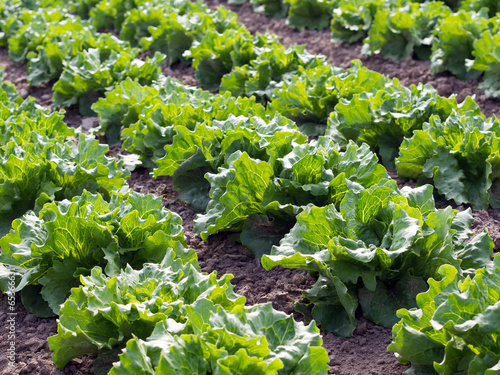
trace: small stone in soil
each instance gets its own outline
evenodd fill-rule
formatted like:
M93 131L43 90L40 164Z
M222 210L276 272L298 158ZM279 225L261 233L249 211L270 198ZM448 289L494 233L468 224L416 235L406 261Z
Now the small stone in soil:
M344 341L341 345L340 349L345 352L349 352L351 349L351 343L348 341Z
M83 118L82 121L82 126L84 130L89 130L94 127L98 125L98 118L96 117L90 117L86 118Z
M25 99L26 98L29 96L29 93L27 89L21 88L18 92L21 98Z

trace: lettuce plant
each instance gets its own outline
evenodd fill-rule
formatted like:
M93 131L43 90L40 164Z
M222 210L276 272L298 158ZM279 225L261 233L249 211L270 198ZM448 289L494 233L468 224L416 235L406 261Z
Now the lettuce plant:
M14 140L18 146L23 147L38 135L51 139L55 139L62 141L68 137L75 136L75 130L67 126L64 122L64 113L56 112L51 112L46 108L38 105L33 97L29 97L23 100L18 94L14 85L3 80L0 84L0 155L5 157L5 145ZM0 80L4 71L0 68Z
M33 210L13 222L11 232L0 240L2 251L0 258L0 286L3 292L8 290L9 275L15 274L15 291L23 290L23 303L28 310L40 316L50 316L59 312L60 306L69 295L70 288L78 286L80 275L89 275L93 266L100 266L108 276L116 275L128 264L135 269L140 269L145 262L160 262L170 247L175 249L177 256L181 258L190 257L193 250L186 250L181 218L161 206L161 197L156 198L129 191L124 193L112 192L109 202L100 195L84 191L82 195L56 203L46 203L37 215Z
M122 130L123 148L130 152L137 153L145 166L152 170L157 167L157 161L166 155L166 147L173 144L176 133L193 131L198 126L203 125L213 130L214 121L225 121L232 117L238 119L241 115L245 118L258 117L267 122L276 117L276 122L284 126L288 126L290 121L265 109L252 98L235 98L227 94L219 96L214 96L205 91L198 90L191 93L179 92L162 99L157 97L150 106L144 108L137 122ZM160 97L165 90L160 88ZM202 142L208 143L208 139Z
M474 56L474 60L467 60L466 63L467 68L471 70L484 71L484 75L477 88L484 91L487 97L500 98L500 86L498 83L498 79L500 75L500 60L499 49L500 35L496 34L492 35L491 31L487 30L482 33L480 38L475 40L473 43L473 49L472 53Z
M97 30L104 30L115 31L119 33L124 22L127 13L141 5L148 2L148 0L101 0L94 4L89 11L90 20Z
M479 11L483 8L488 8L488 15L490 18L494 18L496 14L500 11L500 8L498 2L494 0L462 0L460 3L460 10L471 11Z
M157 85L147 86L127 78L126 80L121 82L114 87L114 89L105 93L105 97L100 98L97 102L92 105L92 110L97 113L99 120L99 127L93 130L93 134L105 133L107 142L111 144L119 143L120 139L121 130L138 121L140 115L145 107L150 106L158 100L159 90Z
M117 349L124 349L109 374L142 373L155 374L190 369L191 373L244 373L248 371L259 374L286 374L294 372L326 375L328 358L318 331L314 323L307 326L294 321L292 317L277 311L269 304L245 307L245 297L235 295L230 281L233 275L224 275L218 280L215 272L208 275L200 272L195 256L178 260L174 251L169 249L160 264L145 264L141 270L134 270L129 266L113 277L107 277L99 267L92 268L90 276L82 276L82 286L72 289L71 295L61 308L58 323L58 333L48 339L55 363L61 369L72 359L83 354L98 352L104 355Z
M291 151L292 142L303 143L307 142L306 137L298 132L297 128L285 118L278 116L268 119L263 119L259 117L248 117L230 115L227 120L214 120L211 126L200 123L192 130L182 126L175 126L172 143L165 146L165 156L157 160L158 168L154 170L154 176L171 175L175 188L182 191L179 199L187 201L189 205L199 212L204 212L209 201L210 184L204 177L207 172L216 173L219 167L223 167L227 165L229 159L234 152L245 152L254 157L271 162Z
M182 60L186 61L182 54L190 48L193 40L201 40L208 31L223 32L228 29L234 29L241 26L236 19L236 14L224 8L219 8L214 11L207 9L206 6L188 1L171 3L173 5L146 3L137 8L130 11L124 21L120 34L121 38L128 41L134 46L140 46L144 49L153 52L160 52L166 55L170 64Z
M128 44L107 33L97 34L89 25L78 23L79 27L72 27L68 28L67 24L59 24L49 28L46 32L46 38L42 40L35 51L30 52L27 56L28 62L27 73L28 79L32 85L36 86L54 79L58 79L62 74L65 64L74 58L79 54L91 48L100 50L102 54L108 53L113 50L129 50Z
M486 263L484 268L478 269L474 275L464 278L458 270L450 265L443 265L439 270L439 274L429 281L429 289L424 293L418 295L416 309L400 309L397 314L401 319L393 328L393 340L388 349L395 352L400 362L411 363L411 368L404 373L439 374L467 373L472 374L493 374L499 371L500 362L498 337L500 330L498 315L500 290L500 257L496 254L494 261Z
M270 303L246 307L239 305L229 311L207 299L200 299L190 305L184 305L186 323L180 325L170 320L157 324L151 336L145 340L137 338L128 341L119 362L115 363L109 375L130 374L139 372L150 374L176 373L191 374L255 374L264 375L271 374L282 375L294 373L301 374L326 374L328 370L328 356L326 350L320 346L322 342L314 322L307 326L294 321L292 317L273 309Z
M98 114L100 121L100 126L94 130L94 134L105 132L109 142L117 143L122 131L123 148L131 152L138 153L147 167L153 168L155 160L165 155L163 148L166 144L171 144L175 125L182 125L193 131L197 124L205 123L209 127L213 120L226 120L231 116L256 116L267 119L272 118L273 112L266 109L252 98L239 98L231 97L228 93L224 95L213 95L209 92L184 85L172 78L161 77L150 86L144 86L137 82L128 79L120 83L112 90L106 93L106 97L97 101L92 108Z
M147 120L156 111L150 108L159 105L174 102L179 106L183 106L196 98L196 102L203 102L208 101L212 96L210 93L188 86L182 84L174 78L160 75L157 80L148 85L143 85L129 78L119 83L111 90L106 92L104 97L100 98L97 102L92 105L92 110L97 113L99 120L99 127L93 129L93 134L98 134L105 133L108 143L118 143L120 139L120 134L123 129L127 128L135 123L141 118L145 117ZM128 136L133 138L133 133ZM136 127L135 131L140 131Z
M432 187L428 185L417 189L406 188L399 193L394 180L379 179L377 183L366 189L354 188L346 192L338 210L334 204L322 207L307 207L297 218L297 223L278 245L273 247L270 255L263 255L262 264L267 270L279 264L286 268L299 268L318 273L318 279L311 289L304 293L313 307L312 314L324 331L350 337L356 325L355 313L359 306L365 317L378 324L388 327L397 322L396 311L402 307L415 307L415 296L426 289L427 278L436 276L441 265L450 264L468 273L487 264L492 254L493 244L486 231L467 242L472 232L468 229L473 220L470 210L459 212L448 207L442 210L436 210L432 195Z
M4 1L0 2L0 19L2 20L0 23L0 46L4 47L8 45L8 40L9 36L13 34L17 29L23 25L22 16L25 9L21 1L17 0L18 1Z
M0 105L0 155L5 157L8 151L7 144L10 142L15 142L16 146L23 148L29 143L38 141L45 142L49 140L56 140L60 142L64 141L68 137L75 137L75 129L69 127L63 122L64 114L59 112L50 113L47 109L38 107L32 98L24 101L18 106L6 106L2 102ZM37 149L41 152L41 148Z
M288 3L283 0L250 0L250 4L252 5L254 11L258 13L263 13L273 18L283 18L287 16L289 7Z
M33 97L29 97L23 100L18 94L14 85L3 80L0 84L0 156L6 156L6 145L10 142L14 141L17 146L21 148L40 137L46 141L52 139L62 142L68 137L75 137L75 129L69 127L64 122L64 112L52 112L48 109L37 104ZM0 81L3 75L3 69L0 69Z
M138 271L128 266L115 276L107 277L100 267L94 267L89 276L81 276L82 285L71 290L71 294L59 311L58 334L48 338L49 345L53 352L52 356L55 363L61 370L71 360L81 355L97 352L109 351L119 346L124 347L126 342L133 338L147 339L151 335L156 324L167 319L182 323L187 319L184 314L185 308L200 299L208 299L229 310L244 303L245 299L233 293L233 287L230 282L232 275L225 275L217 281L215 271L209 275L200 272L195 253L189 258L179 259L173 249L168 249L163 260L159 264L147 263Z
M289 6L287 22L288 25L300 31L306 29L304 28L321 30L327 28L330 22L334 4L334 0L284 0Z
M75 1L51 0L5 0L0 3L0 46L7 46L9 38L14 36L19 29L23 28L26 32L26 39L23 38L22 34L19 34L15 37L27 42L36 48L36 44L34 45L28 42L34 38L43 37L42 33L37 35L36 30L43 30L47 25L49 27L60 20L66 19L70 21L78 18L67 10L73 11L76 8ZM44 26L44 19L46 22Z
M431 69L432 73L436 74L447 70L461 79L477 78L481 75L480 71L473 69L467 69L466 65L466 61L473 58L473 44L476 39L479 39L484 31L491 30L494 34L498 29L498 23L488 17L486 9L476 12L470 12L460 11L442 19L434 33L434 41L432 46L431 65Z
M181 17L175 9L170 7L152 7L151 4L146 4L138 8L132 9L127 15L120 32L120 38L129 41L133 46L137 46L141 45L145 50L149 50L153 52L160 52L166 55L171 65L180 60L184 51L190 48L193 39L183 22Z
M157 165L157 160L165 156L164 146L172 143L175 125L194 128L198 122L202 122L208 120L216 114L209 112L204 112L202 107L193 107L189 100L181 99L178 101L163 103L165 102L159 100L155 100L153 105L145 108L139 116L139 120L128 127L123 129L121 137L123 142L123 149L140 155L140 159L145 167L152 171Z
M109 147L102 145L93 137L87 137L80 135L77 144L73 141L64 141L62 134L72 135L72 131L67 130L53 139L42 136L33 130L20 132L0 149L0 190L1 234L5 234L9 231L12 220L19 217L29 210L39 210L45 202L67 198L71 198L82 193L84 189L109 196L113 190L118 189L126 185L125 178L131 174L124 166L123 161L118 162L114 159L104 156ZM47 124L47 131L51 125L55 130L62 120L54 115L34 123L39 124ZM27 120L15 125L30 125L31 121Z
M367 37L364 41L364 45L361 52L365 54L381 53L384 58L390 58L395 62L409 58L415 53L421 59L428 59L431 53L431 45L433 41L433 32L440 20L450 15L452 10L443 3L439 1L435 2L427 2L422 4L409 2L399 8L397 3L390 7L380 7L375 16Z
M379 73L364 68L359 60L354 60L350 69L346 70L327 65L321 65L305 70L300 74L294 75L287 81L282 83L282 87L274 90L274 94L269 107L296 122L302 132L309 135L324 135L330 113L334 110L341 99L350 100L354 95L369 92L374 92L383 88L390 80Z
M333 143L323 137L311 144L294 142L281 150L282 155L266 161L252 158L245 152L236 152L227 159L227 167L220 167L218 174L210 173L206 174L211 186L210 195L211 199L206 209L206 214L199 215L194 222L194 228L205 241L211 234L226 230L242 232L240 237L245 245L258 256L269 251L271 246L278 243L283 234L272 233L255 235L259 231L253 227L261 228L265 224L280 229L286 233L295 223L296 215L310 205L339 204L349 189L367 187L387 176L384 168L378 164L376 156L365 146L358 147L351 143L344 153L336 151Z
M398 174L403 177L415 179L426 177L432 179L438 191L448 199L453 199L456 204L469 203L478 209L486 209L490 205L495 208L500 207L500 202L497 195L500 183L500 123L496 117L486 120L483 116L473 112L467 112L460 114L455 112L444 121L434 115L427 124L425 123L422 130L416 130L411 138L405 139L400 150L400 155L396 162Z
M7 107L12 108L17 107L24 101L19 95L14 84L7 81L4 81L3 77L4 73L4 68L0 66L0 97L1 101L0 102L2 110L2 118L4 118L3 113L3 108Z
M209 30L203 38L194 42L190 50L186 51L184 56L192 60L192 65L196 70L196 77L203 88L212 91L218 90L223 76L231 71L234 67L242 66L249 63L256 58L260 51L265 50L271 50L274 48L280 48L281 44L278 43L275 36L256 34L254 37L244 26L237 28L230 28L222 32L215 30Z
M11 27L13 34L8 37L9 56L13 62L25 62L27 55L30 51L35 51L37 46L45 39L45 33L48 28L62 22L62 24L69 23L69 25L78 28L78 18L70 14L61 8L42 8L35 11L25 9L18 17L18 21Z
M30 51L26 57L28 61L27 74L27 80L33 86L37 86L59 78L63 70L63 61L72 58L79 52L94 45L96 39L95 32L81 21L77 20L72 23L70 22L59 23L49 28L44 32L45 38L38 43L35 51Z
M333 10L331 23L332 37L332 41L336 43L340 43L344 42L351 43L355 42L365 37L372 26L375 15L381 6L388 3L381 0L335 0Z

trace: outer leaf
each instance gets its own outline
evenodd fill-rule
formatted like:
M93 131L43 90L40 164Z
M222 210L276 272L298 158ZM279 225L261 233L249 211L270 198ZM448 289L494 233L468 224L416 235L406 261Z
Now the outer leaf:
M243 222L250 214L260 212L261 203L264 196L265 191L271 182L273 171L269 164L252 159L245 153L234 153L229 161L230 169L225 170L219 175L208 174L208 178L212 185L211 192L212 200L207 207L207 214L196 219L194 223L196 231L200 233L202 238L206 240L209 235L226 228L231 225L237 225ZM241 166L247 169L243 174L237 172Z

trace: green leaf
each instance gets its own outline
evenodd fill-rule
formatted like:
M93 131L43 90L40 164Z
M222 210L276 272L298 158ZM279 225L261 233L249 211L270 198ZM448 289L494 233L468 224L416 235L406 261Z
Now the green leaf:
M496 171L495 154L498 142L493 130L498 127L498 120L493 118L486 121L482 115L477 116L474 110L461 113L454 111L443 123L437 116L433 116L423 131L416 131L413 137L404 141L397 164L398 174L410 178L418 178L424 176L433 179L437 190L448 199L453 199L457 204L464 203L469 203L478 208L486 209L491 198L489 190L495 177L493 173L493 167Z
M374 17L380 7L387 3L379 0L340 0L336 2L336 6L333 10L333 15L331 23L332 39L333 43L341 43L343 42L352 43L366 36L372 25Z
M20 290L27 285L42 285L41 294L37 297L48 302L52 310L57 313L60 305L68 296L70 288L79 285L80 275L88 275L94 266L100 266L112 275L128 264L140 269L145 262L153 260L159 262L170 252L174 252L178 258L188 260L193 258L194 251L185 250L186 244L180 217L163 208L161 204L161 198L154 198L131 192L125 193L112 193L110 204L101 197L84 191L83 195L75 197L72 201L64 200L57 204L51 203L45 205L37 216L31 212L14 222L12 232L0 240L2 250L1 261L7 274L1 276L0 286L7 285L2 278L8 277L8 269L12 268L16 273L16 289Z
M433 195L433 189L432 185L427 184L416 188L404 187L400 190L406 196L409 205L418 209L424 218L430 213L435 210L435 203ZM468 230L472 223L473 222L464 223L464 229ZM458 213L456 217L460 215Z
M31 312L39 317L44 318L52 317L56 316L47 301L39 298L42 287L42 285L29 285L22 289L21 298L22 302L27 311Z
M93 269L90 276L82 278L83 286L73 289L71 295L61 308L58 326L58 334L49 338L49 344L54 352L53 358L60 369L70 360L78 355L94 352L98 349L111 349L118 344L122 345L133 336L144 339L150 336L156 324L168 318L182 322L184 318L181 306L191 304L200 298L207 298L229 309L244 303L244 297L239 297L232 292L231 277L226 276L217 281L215 273L209 275L200 273L195 259L183 264L181 260L170 257L164 259L163 264L145 264L141 270L137 271L128 266L113 278L106 277L98 267ZM64 348L79 343L83 346L78 354Z
M309 0L305 1L291 0L284 0L291 7L289 7L287 23L288 25L301 31L305 29L314 29L321 30L328 27L333 9L333 1L328 1Z
M493 373L497 370L499 358L495 351L497 345L495 337L498 331L498 299L500 295L498 289L500 257L496 256L493 262L486 263L484 268L478 269L473 277L464 277L451 266L443 265L439 272L442 276L442 281L429 280L430 288L428 292L421 294L417 297L418 310L400 310L397 314L403 318L393 329L393 343L388 347L417 366L428 366L434 364L435 370L441 373L455 373L459 372L478 373Z
M70 288L79 286L77 263L71 257L62 262L58 261L54 261L52 267L39 280L39 282L42 286L40 293L44 301L46 301L51 310L56 314L59 314L60 307L68 297Z
M426 291L428 285L422 278L409 275L405 275L398 280L394 285L386 285L382 282L378 282L375 291L371 291L363 287L359 292L359 302L363 311L363 316L377 324L387 327L391 327L397 323L399 319L396 315L396 311L403 307L408 308L416 307L416 299L417 294Z
M261 203L263 199L265 191L271 182L271 178L274 174L272 168L268 163L259 161L252 159L245 153L234 153L228 162L230 168L221 171L220 175L206 174L212 186L211 191L212 199L207 207L207 213L202 216L198 216L194 223L195 230L206 240L209 235L227 228L232 225L236 226L239 225L251 214L260 212ZM240 168L246 170L241 173L237 173Z
M99 117L99 128L95 129L93 133L105 133L108 143L116 143L119 141L121 130L138 121L138 117L144 107L151 105L159 92L155 87L143 86L137 82L127 79L115 87L114 90L106 93L106 97L98 100L92 107Z
M314 305L312 312L314 319L319 322L323 330L327 332L332 332L341 337L350 337L356 327L355 313L358 305L358 299L356 295L350 292L346 286L338 277L334 276L329 272L327 272L328 277L320 276L315 284L308 290L303 293Z
M120 361L115 363L109 374L124 374L131 375L139 372L148 375L154 375L155 372L150 360L147 355L147 349L141 340L128 340L126 350L126 355L120 355Z
M478 77L482 73L474 68L469 70L466 66L466 60L473 59L473 44L475 40L480 38L483 32L487 30L491 30L496 27L494 23L488 19L487 9L476 12L467 12L462 10L443 18L435 32L431 58L431 71L435 74L448 70L459 78L464 80Z
M431 52L431 46L433 39L433 32L440 23L441 20L451 14L450 8L441 2L420 3L408 3L395 1L384 5L375 13L373 23L368 32L368 36L364 41L362 52L366 54L380 53L386 58L390 58L394 61L398 61L410 58L415 53L422 59L428 59Z
M157 369L157 373L170 373L174 372L178 374L192 374L196 373L201 374L207 373L209 369L207 362L204 358L203 348L199 338L194 335L180 335L182 336L173 337L169 348L169 352L167 356L162 355L160 358ZM130 349L127 346L127 356Z
M273 309L270 304L252 306L248 307L241 306L229 312L205 299L200 299L191 305L185 305L186 324L179 324L169 320L158 323L152 335L146 341L135 338L127 343L127 347L110 374L115 374L138 369L137 365L142 363L148 368L154 369L154 373L175 372L184 374L212 372L225 374L256 373L288 374L304 369L310 369L312 374L326 374L328 357L326 351L321 346L322 340L314 323L307 326L294 321L292 317Z
M172 177L172 181L175 188L180 190L181 192L178 197L181 201L185 201L191 209L197 212L204 212L210 200L209 194L210 188L209 182L205 178L205 174L214 171L199 148L196 153L188 158L181 164L175 170Z

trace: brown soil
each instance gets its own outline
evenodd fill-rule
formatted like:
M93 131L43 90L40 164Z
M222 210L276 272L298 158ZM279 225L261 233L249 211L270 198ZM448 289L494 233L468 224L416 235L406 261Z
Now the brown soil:
M275 268L269 272L264 270L259 263L244 247L231 241L227 235L221 234L212 237L205 243L193 231L192 222L196 214L177 199L170 178L163 177L153 180L143 168L134 171L128 182L134 190L163 196L163 202L166 207L180 214L183 219L189 246L197 251L202 270L208 272L215 270L220 274L229 273L234 274L235 291L246 296L248 304L271 302L275 308L295 315L298 320L303 320L302 316L294 313L293 306L302 299L301 291L311 286L314 280L306 271ZM369 68L399 79L405 86L422 82L432 84L441 95L457 94L458 99L462 100L468 95L474 94L485 115L500 114L500 101L486 98L477 88L477 81L462 82L449 75L434 76L430 74L428 61L407 60L396 64L377 56L366 58L360 55L361 44L349 45L335 45L331 43L329 31L309 31L297 32L287 27L285 21L273 19L254 13L248 4L241 6L229 6L216 0L208 0L209 6L225 5L238 13L239 19L251 32L271 32L277 34L283 44L306 44L308 52L325 54L333 64L347 68L352 59L360 59ZM85 356L71 361L62 372L52 362L46 338L56 333L56 319L41 319L25 311L18 295L14 315L7 314L7 297L0 295L0 374L72 374L83 375L92 374L92 362L96 356ZM330 374L347 375L372 374L399 375L408 367L399 363L391 352L385 350L391 339L391 330L373 324L363 318L359 318L357 327L352 338L342 338L329 334L323 334L324 345L330 356ZM14 83L22 97L33 95L39 104L51 107L51 84L35 88L26 83L25 65L10 63L6 49L0 49L0 65L5 68L4 78ZM474 229L477 233L487 227L495 243L495 252L500 248L500 210L474 211ZM183 64L176 64L164 70L165 74L173 76L185 84L196 85L193 69ZM16 368L7 368L8 332L8 319L14 317L16 324ZM73 127L83 124L86 129L95 125L95 118L81 118L74 109L69 109L66 118ZM414 182L398 179L398 185L414 185ZM437 196L440 206L449 203ZM110 154L115 155L119 152L114 148ZM459 210L467 208L460 205Z

